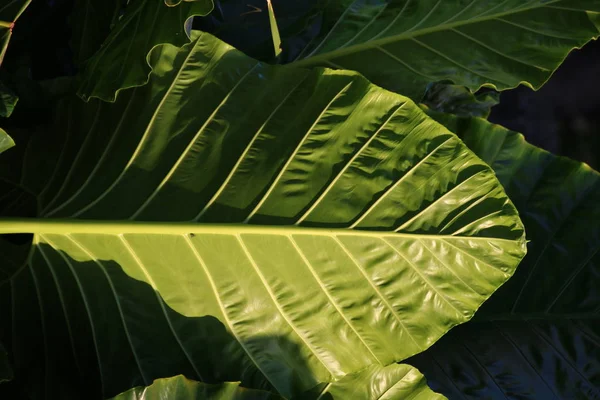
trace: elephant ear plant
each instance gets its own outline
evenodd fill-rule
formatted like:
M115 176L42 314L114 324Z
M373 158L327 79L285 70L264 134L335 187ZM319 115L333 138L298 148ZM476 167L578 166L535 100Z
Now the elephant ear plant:
M209 12L211 5L204 1L162 4L139 1L127 6L123 17L104 21L114 25L100 49L84 65L78 83L80 99L72 93L56 97L52 120L41 133L14 139L17 145L0 156L0 298L0 382L0 390L18 390L23 398L210 399L442 399L450 390L429 365L436 365L437 341L459 324L476 336L479 322L468 322L489 297L490 310L521 287L512 309L519 310L522 298L541 298L553 287L548 276L537 294L529 290L542 276L539 267L546 260L537 250L528 277L509 284L527 250L525 231L517 210L505 192L518 196L509 183L517 165L537 167L552 156L505 145L493 157L484 142L496 143L477 119L465 130L465 119L435 112L413 102L416 85L406 86L409 97L378 87L357 72L299 65L271 65L255 60L209 33L183 30L187 16ZM373 27L384 17L390 34L406 16L423 18L408 0L399 9L382 5L372 10ZM556 269L567 282L593 276L594 238L576 270ZM328 2L325 16L340 6L347 7L319 43L337 38L339 29L358 8L348 2ZM519 199L518 208L537 222L551 211ZM457 102L440 100L436 104L457 104L461 110L481 110L491 103L486 100L470 108L470 95ZM594 395L593 369L584 368L581 392ZM458 0L440 8L442 21L457 13ZM474 389L459 379L452 388L468 397ZM473 1L460 18L475 19L467 10L483 12ZM490 375L489 368L476 361L467 366ZM593 282L583 309L594 307ZM505 13L518 6L490 2ZM0 131L4 151L13 140ZM91 52L80 40L80 60ZM74 31L89 32L75 20ZM312 54L327 46L316 43ZM157 30L148 21L162 21ZM566 303L556 300L548 310ZM560 54L567 44L554 48ZM128 71L120 62L133 64Z

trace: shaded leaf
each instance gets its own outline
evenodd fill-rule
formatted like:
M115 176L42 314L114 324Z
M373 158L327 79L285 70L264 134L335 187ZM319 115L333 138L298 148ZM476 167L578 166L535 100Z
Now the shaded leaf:
M596 0L418 0L378 0L374 1L352 0L332 0L327 3L323 12L325 22L321 34L306 47L293 64L300 66L318 65L356 70L363 74L374 83L420 100L429 82L448 80L475 90L483 86L504 90L523 84L536 89L544 83L572 49L581 47L590 40L600 35L600 1Z
M79 88L78 94L86 101L93 97L99 98L106 101L114 101L119 91L125 89L143 85L147 82L150 69L147 64L146 55L154 46L165 43L170 43L178 46L187 43L189 39L184 29L187 19L197 15L206 15L211 11L213 6L211 0L197 0L180 4L176 7L172 7L172 2L168 0L139 0L129 4L124 13L98 51L86 62Z
M430 114L458 134L473 151L491 166L517 207L525 225L529 241L528 253L515 274L479 311L473 321L452 331L428 351L410 360L424 373L433 388L452 398L486 399L600 399L600 207L600 174L584 164L562 157L558 157L527 143L521 135L478 118L466 119L435 113Z
M437 82L429 85L421 102L426 105L431 109L435 111L453 114L464 117L472 116L479 117L488 117L492 107L499 103L499 93L495 91L482 91L474 94L466 87L443 82Z
M1 127L0 130L0 154L8 149L9 149L15 145L13 140Z
M484 301L511 276L526 249L519 217L489 167L467 149L457 137L425 115L411 100L373 85L357 73L322 69L306 70L263 65L207 34L201 34L196 41L179 49L169 44L154 48L148 56L153 69L149 84L123 93L114 104L97 101L65 103L56 134L65 138L52 178L39 179L37 165L25 167L23 186L35 188L42 211L37 220L2 221L0 233L36 233L29 264L11 276L15 314L29 317L14 319L18 369L40 383L39 370L46 374L44 391L63 392L56 374L79 375L84 383L97 376L93 393L108 397L133 386L150 384L156 378L181 374L204 382L239 381L246 387L274 390L287 397L376 364L387 365L424 350L455 325L467 321Z

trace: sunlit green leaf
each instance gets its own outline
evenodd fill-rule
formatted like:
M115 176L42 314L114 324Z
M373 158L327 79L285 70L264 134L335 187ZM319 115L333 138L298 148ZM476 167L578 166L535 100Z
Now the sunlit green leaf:
M335 382L325 385L320 385L314 389L294 399L295 400L321 399L325 400L342 399L367 400L376 399L391 399L438 400L447 399L442 395L432 392L427 385L424 376L415 368L405 364L393 364L386 367L374 365L356 373L347 375Z
M201 399L220 400L283 400L282 398L269 392L256 390L251 390L240 387L238 383L207 384L189 380L181 375L170 378L164 378L155 380L149 387L136 387L116 396L112 400L197 400Z
M424 114L411 100L373 85L357 73L322 69L305 70L262 64L205 33L181 49L170 45L156 46L147 57L153 69L148 85L122 93L114 104L97 101L63 104L54 141L65 141L50 179L37 164L48 153L47 146L31 144L22 185L39 194L40 218L0 221L0 233L35 233L30 261L4 284L11 289L14 314L25 316L11 320L19 370L30 372L30 382L45 382L45 386L32 385L29 390L74 395L59 384L75 374L94 387L86 392L112 396L134 386L148 386L154 379L181 374L205 382L240 381L246 387L271 390L288 397L374 365L389 365L424 350L454 326L469 320L480 305L511 276L525 252L524 232L516 211L490 169L453 134Z

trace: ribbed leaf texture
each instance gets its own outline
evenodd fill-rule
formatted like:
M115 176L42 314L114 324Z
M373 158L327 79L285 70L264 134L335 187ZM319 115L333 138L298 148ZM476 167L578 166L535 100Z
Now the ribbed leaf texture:
M512 279L482 307L473 321L452 331L426 352L409 360L423 372L434 389L453 399L600 399L600 208L600 174L584 164L553 155L527 143L521 135L480 119L464 119L442 114L430 114L458 134L475 153L491 165L517 207L527 230L529 252Z
M535 88L544 83L572 49L580 47L591 39L600 36L600 0L372 0L334 0L327 2L323 15L325 20L321 35L309 43L293 63L300 66L319 65L359 71L374 83L420 101L428 83L447 79L475 90L485 85L503 90L522 84Z
M33 250L24 266L16 270L7 261L2 264L10 278L4 281L3 293L12 316L11 342L19 372L30 378L32 394L60 393L67 398L66 376L79 376L87 394L108 397L135 386L148 386L153 379L181 374L205 382L241 381L244 387L269 390L290 397L374 365L387 366L426 349L452 327L468 320L484 301L511 276L525 251L523 226L492 171L453 134L425 114L409 99L374 86L357 73L322 69L307 70L261 64L206 33L180 49L170 45L155 47L148 57L153 68L149 85L123 92L115 104L77 101L63 104L65 125L59 121L55 143L48 143L48 134L27 146L34 154L27 155L21 186L37 195L41 219L1 222L1 233L35 233ZM52 164L43 155L60 154Z
M179 4L169 0L136 0L127 5L123 15L119 18L100 48L86 61L79 86L78 94L86 101L92 98L99 98L108 101L114 101L119 91L125 89L143 85L147 82L150 69L147 63L146 56L153 47L165 43L181 46L189 41L185 29L186 21L195 15L207 15L213 8L212 0L196 0ZM76 53L80 58L86 57L91 50L87 47L95 45L75 39ZM90 29L86 27L87 19L73 25L76 32L87 34ZM89 5L81 4L76 8L77 13L88 19ZM112 11L116 9L115 2L107 1L100 6L103 11L108 7Z

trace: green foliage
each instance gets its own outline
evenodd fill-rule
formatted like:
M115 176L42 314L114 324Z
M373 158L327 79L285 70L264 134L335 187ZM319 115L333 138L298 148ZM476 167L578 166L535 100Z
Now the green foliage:
M447 113L463 117L471 116L482 117L488 117L491 111L491 108L499 103L499 93L495 91L485 91L478 93L473 93L466 87L444 82L437 82L429 85L422 100L422 103L437 112Z
M24 390L30 398L146 399L162 398L343 399L444 399L427 386L452 398L598 398L598 313L600 228L600 175L583 164L549 154L526 143L521 135L471 116L486 116L498 99L497 92L472 92L484 85L503 90L522 83L539 88L570 51L600 34L599 0L383 1L334 0L321 3L323 28L292 65L274 66L259 62L209 34L190 30L193 15L206 15L213 7L211 0L77 1L71 17L75 62L84 68L77 78L79 100L68 77L37 85L53 114L53 122L10 131L18 146L0 129L0 380ZM18 98L3 89L0 112L8 118ZM276 54L281 40L276 28L272 35ZM268 2L271 30L278 23ZM421 108L409 99L424 100Z
M147 82L149 70L146 60L146 55L154 46L165 43L169 43L180 46L186 43L189 39L184 29L187 20L195 15L207 15L213 8L212 0L196 0L177 5L170 0L136 0L127 6L123 15L118 21L98 51L86 61L85 68L82 74L78 94L86 101L93 97L108 101L114 101L119 91L143 85ZM74 31L86 33L91 29L86 26L87 18L74 24ZM78 57L83 58L88 52L86 42L81 41L81 48ZM87 6L84 13L89 13Z
M239 383L207 384L188 380L182 374L171 378L164 378L155 380L149 387L137 387L129 390L111 399L112 400L153 400L176 399L204 399L227 400L277 400L282 398L269 392L254 390L250 390L240 387Z
M452 397L468 393L475 398L495 398L510 392L531 393L533 398L555 399L578 398L595 398L600 396L598 382L600 351L596 339L600 337L599 292L600 252L600 174L584 164L553 155L527 143L521 135L478 118L458 118L452 115L428 112L435 118L461 137L474 152L492 167L518 209L527 230L529 251L513 277L481 309L473 321L452 331L431 349L409 361L423 371L436 389ZM442 370L457 372L450 376L451 382Z
M201 34L195 42L180 48L164 44L148 54L153 69L149 84L121 95L115 104L65 102L64 142L52 178L42 177L45 187L24 181L30 191L39 193L40 219L3 222L1 233L36 233L27 268L12 272L9 287L17 296L12 305L22 317L13 328L21 355L36 349L55 365L65 365L45 372L71 375L69 366L94 364L100 373L103 396L115 395L132 382L147 384L157 377L174 375L184 364L188 374L207 381L240 380L246 387L270 389L288 397L373 365L389 365L426 349L453 326L468 320L478 308L512 273L525 252L524 232L515 211L489 167L477 159L453 134L426 116L411 100L372 85L356 73L318 69L308 70L270 66L257 62L208 34ZM43 337L64 337L63 345L40 343L35 326L42 326ZM97 360L85 359L82 348L95 348ZM45 308L30 300L31 286ZM89 332L71 330L89 324ZM38 160L41 155L32 153L25 160ZM25 164L25 173L39 168ZM34 152L42 146L29 145Z
M591 39L600 36L600 0L492 0L488 1L466 0L377 0L373 1L333 0L327 2L323 13L325 27L317 39L310 42L293 64L300 66L319 65L359 71L374 83L419 101L429 83L446 80L476 90L483 86L504 90L523 84L536 89L546 81L571 50L582 46Z
M4 382L12 380L14 375L8 357L8 355L2 343L0 343L0 385Z

